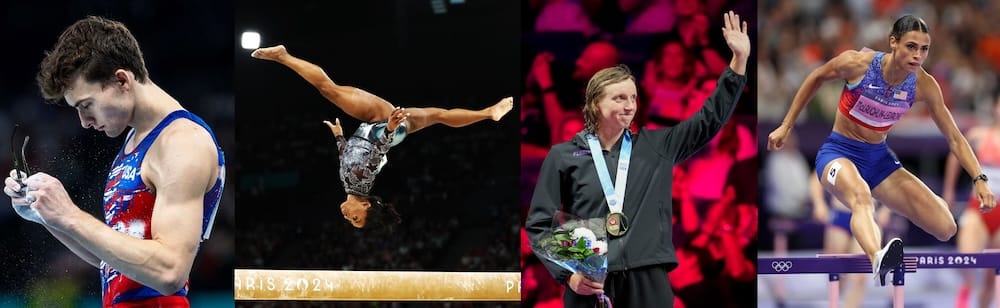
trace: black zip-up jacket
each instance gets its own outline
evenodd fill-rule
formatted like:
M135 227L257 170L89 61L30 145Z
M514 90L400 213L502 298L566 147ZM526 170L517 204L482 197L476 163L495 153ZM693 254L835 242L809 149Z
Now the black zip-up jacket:
M727 68L718 81L715 91L695 115L673 127L653 130L642 129L632 137L633 147L626 187L623 212L628 218L629 228L624 236L611 238L608 244L609 268L611 272L652 265L665 265L669 271L678 265L672 241L672 200L671 191L673 166L694 154L714 137L731 117L747 79ZM531 243L537 243L553 229L558 226L553 220L554 213L559 210L584 219L606 217L609 211L584 132L580 132L570 141L553 146L542 164L525 226ZM610 151L603 151L609 172L613 182L616 176L619 153L623 137L619 139ZM538 255L558 283L565 284L571 273Z

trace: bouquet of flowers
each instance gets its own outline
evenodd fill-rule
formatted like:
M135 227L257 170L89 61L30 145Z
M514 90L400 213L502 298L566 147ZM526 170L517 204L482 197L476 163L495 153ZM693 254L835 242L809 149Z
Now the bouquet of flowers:
M559 227L555 228L541 240L535 244L533 248L538 256L542 257L574 273L580 273L588 279L601 283L606 279L608 272L607 250L608 242L603 218L580 219L568 214L558 212L555 220L563 222ZM604 293L598 294L598 306L611 308L611 301Z

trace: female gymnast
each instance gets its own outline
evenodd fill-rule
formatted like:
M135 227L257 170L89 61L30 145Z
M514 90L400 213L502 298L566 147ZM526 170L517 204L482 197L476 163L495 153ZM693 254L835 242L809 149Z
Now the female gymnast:
M324 121L337 140L340 156L340 176L347 196L341 207L343 217L358 229L371 225L390 228L401 221L392 204L383 203L380 198L370 194L375 178L387 162L386 154L390 147L400 143L407 134L411 134L432 125L443 124L452 127L461 127L489 119L497 122L512 109L513 98L508 97L491 106L481 110L428 108L397 108L387 101L361 89L334 83L319 66L290 55L283 45L254 50L251 56L255 58L274 61L287 66L312 85L329 101L349 115L363 122L351 137L345 138L338 118L334 123Z

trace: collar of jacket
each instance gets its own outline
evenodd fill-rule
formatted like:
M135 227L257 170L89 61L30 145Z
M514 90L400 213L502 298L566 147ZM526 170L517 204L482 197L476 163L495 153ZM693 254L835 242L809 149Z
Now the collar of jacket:
M589 144L586 138L587 132L584 130L579 132L571 139L570 143L578 148L582 149L589 150ZM633 146L638 136L638 132L632 132L631 139L632 137ZM615 144L617 147L622 141L621 137Z

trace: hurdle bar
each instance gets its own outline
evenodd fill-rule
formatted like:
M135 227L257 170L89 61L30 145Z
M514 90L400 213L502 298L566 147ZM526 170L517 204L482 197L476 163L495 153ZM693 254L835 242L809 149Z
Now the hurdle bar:
M862 254L817 254L817 257L792 257L758 258L758 274L809 274L824 273L829 275L830 282L828 292L831 307L838 307L839 293L839 275L846 273L858 273L873 274L871 264L867 256ZM984 253L944 253L938 252L916 253L904 253L903 263L892 271L893 295L893 307L903 307L903 294L904 277L907 272L914 273L920 268L929 269L956 268L993 268L995 274L997 299L1000 299L1000 251L990 250Z
M431 272L409 271L343 271L234 269L234 299L239 300L299 300L322 301L521 301L521 277L519 272Z

